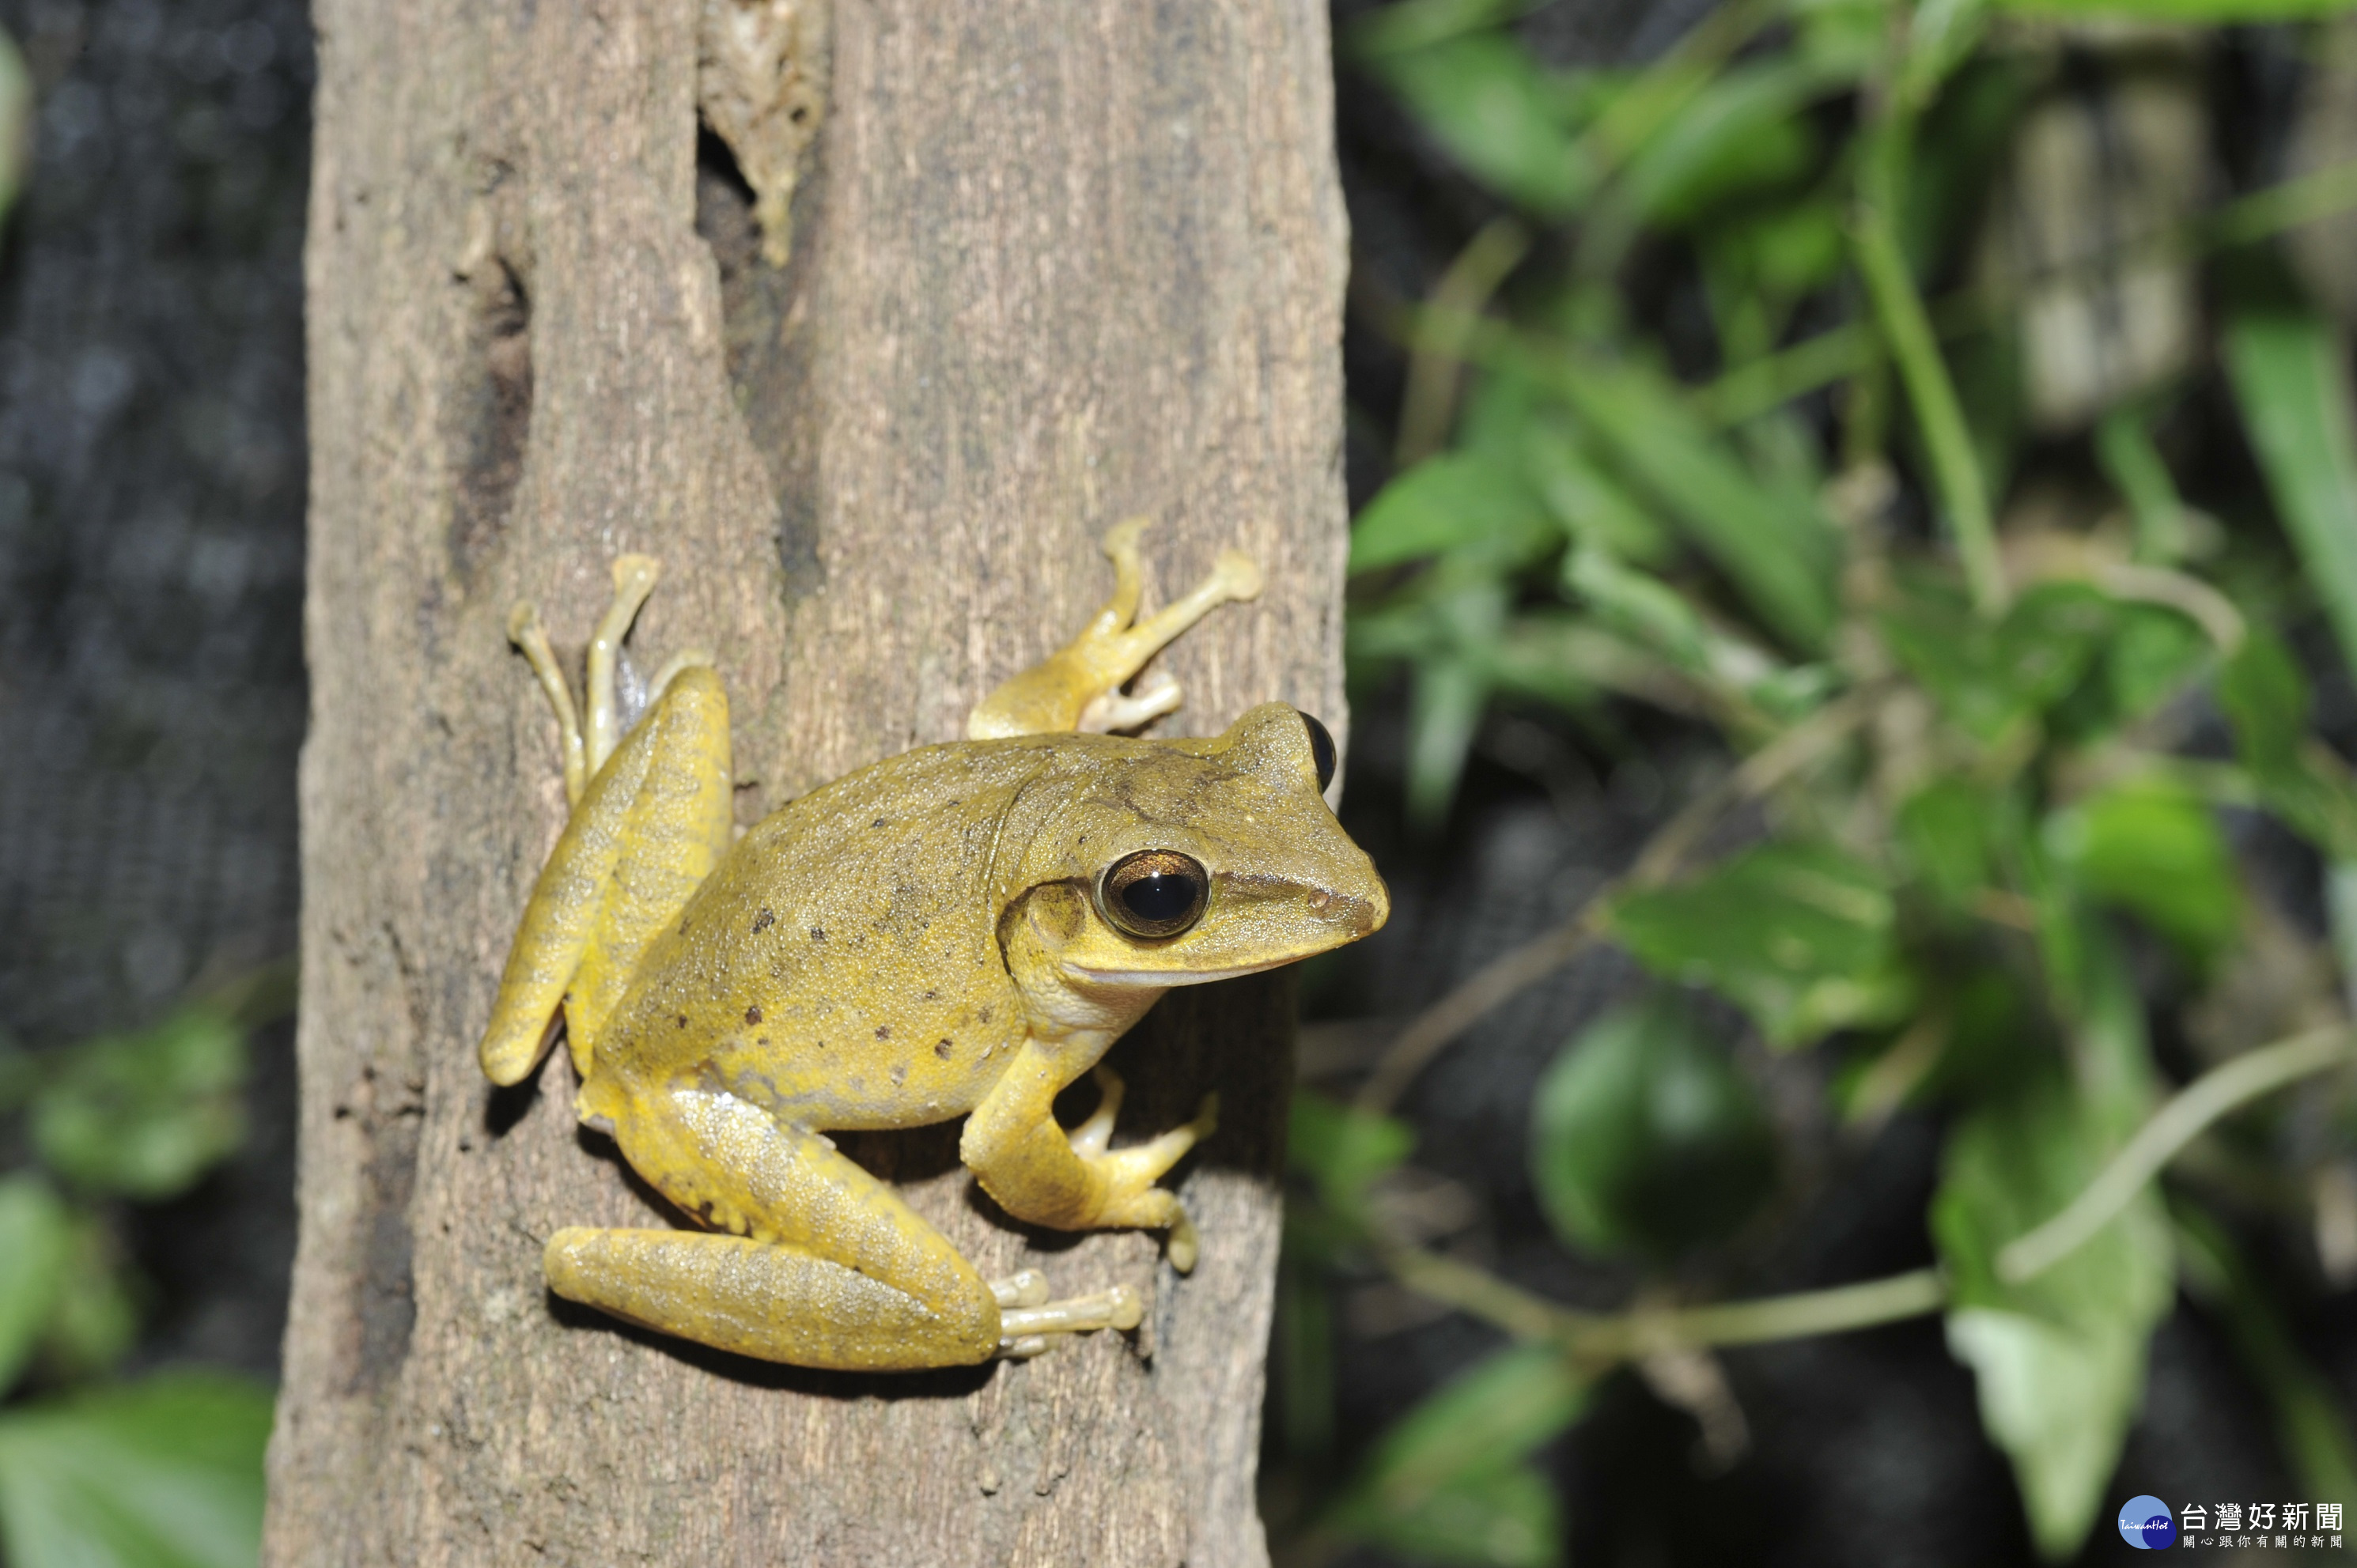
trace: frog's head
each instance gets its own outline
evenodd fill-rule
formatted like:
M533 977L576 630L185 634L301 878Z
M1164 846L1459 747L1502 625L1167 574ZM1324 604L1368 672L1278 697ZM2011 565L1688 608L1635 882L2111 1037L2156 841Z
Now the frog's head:
M1334 742L1318 721L1282 703L1251 709L1219 737L1165 742L1108 740L1073 783L1053 833L1035 843L1026 869L1032 886L1052 881L1086 894L1066 900L1054 943L1056 966L1082 984L1162 987L1213 981L1283 965L1345 944L1379 929L1390 912L1387 890L1369 857L1347 835L1322 798L1335 764Z

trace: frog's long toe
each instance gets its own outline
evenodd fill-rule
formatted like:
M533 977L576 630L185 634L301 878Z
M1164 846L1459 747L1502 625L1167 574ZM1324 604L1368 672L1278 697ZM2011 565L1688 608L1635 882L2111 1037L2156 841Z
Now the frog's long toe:
M1020 1357L1039 1353L1025 1348L1031 1340L1049 1335L1095 1332L1106 1328L1125 1331L1135 1328L1143 1319L1143 1301L1136 1290L1125 1285L1117 1285L1094 1294L1032 1307L1002 1308L1000 1357Z
M1068 1133L1068 1141L1074 1153L1088 1160L1106 1153L1125 1092L1125 1082L1111 1069L1101 1064L1093 1069L1092 1078L1101 1093L1100 1102L1086 1121Z
M1185 699L1182 686L1168 671L1157 670L1139 678L1133 692L1126 694L1116 689L1102 693L1089 701L1075 727L1082 734L1108 734L1135 729L1181 708Z

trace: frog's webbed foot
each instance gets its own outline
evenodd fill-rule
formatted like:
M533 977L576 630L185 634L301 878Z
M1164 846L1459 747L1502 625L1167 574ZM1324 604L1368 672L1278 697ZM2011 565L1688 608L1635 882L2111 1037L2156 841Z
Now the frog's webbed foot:
M1073 1152L1104 1180L1106 1196L1097 1225L1168 1230L1168 1255L1174 1268L1183 1273L1191 1272L1199 1254L1199 1238L1194 1225L1175 1194L1153 1185L1189 1151L1217 1129L1217 1093L1206 1095L1194 1120L1140 1144L1113 1152L1108 1145L1126 1089L1121 1078L1110 1069L1099 1064L1092 1075L1103 1097L1092 1116L1067 1134Z
M1187 595L1144 620L1135 618L1144 583L1139 542L1147 521L1135 518L1115 526L1103 537L1103 549L1115 569L1114 594L1072 640L1045 660L1000 685L969 715L968 738L985 739L1041 733L1099 732L1134 728L1177 709L1184 699L1178 682L1165 671L1150 677L1133 693L1121 691L1156 653L1222 603L1251 600L1262 590L1262 574L1254 560L1236 550L1222 551L1211 575Z
M548 699L559 724L568 803L577 806L588 785L616 750L635 714L626 714L618 696L617 669L623 639L661 576L661 563L649 555L623 554L612 563L613 596L594 633L587 653L586 713L576 709L568 682L554 656L534 604L521 600L511 608L507 627L510 640L523 652ZM699 649L678 652L662 667L646 693L650 700L660 697L683 669L711 666L712 655Z

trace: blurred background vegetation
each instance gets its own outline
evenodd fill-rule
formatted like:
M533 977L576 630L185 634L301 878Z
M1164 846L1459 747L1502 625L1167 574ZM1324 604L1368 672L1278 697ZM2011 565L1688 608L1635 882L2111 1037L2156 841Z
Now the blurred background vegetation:
M1310 974L1262 1497L1278 1563L2036 1563L2105 1557L2122 1500L2357 1502L2357 1133L2346 1031L2357 954L2357 440L2346 332L2357 310L2357 23L2296 0L2024 6L1964 0L1341 0L1335 9L1340 142L1356 240L1349 335L1353 727L1345 819L1394 882L1394 926ZM11 1566L250 1563L293 1222L287 972L295 911L293 763L302 722L300 247L310 40L292 0L0 3L0 182L14 199L0 263L0 1553Z
M2355 1502L2357 1130L2348 1016L2356 961L2357 428L2345 332L2357 291L2357 24L2321 5L2171 0L2078 5L1794 0L1647 6L1409 0L1337 12L1342 144L1357 242L1350 320L1352 768L1345 815L1400 893L1394 927L1311 977L1264 1493L1279 1563L1946 1563L2109 1558L2123 1501Z
M6 0L0 65L0 1560L12 1568L235 1568L257 1558L264 1444L294 1240L290 953L296 908L294 766L305 714L300 620L303 479L300 251L307 177L311 37L299 0Z

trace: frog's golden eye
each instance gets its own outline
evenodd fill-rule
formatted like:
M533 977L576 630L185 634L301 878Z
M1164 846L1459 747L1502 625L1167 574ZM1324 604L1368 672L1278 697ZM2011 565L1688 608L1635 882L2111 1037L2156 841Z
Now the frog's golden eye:
M1149 850L1134 853L1114 863L1100 878L1097 903L1106 921L1130 936L1149 940L1173 937L1189 929L1200 918L1208 898L1209 878L1204 867L1191 857L1175 851Z
M1331 734L1313 714L1297 710L1307 730L1320 793L1329 787L1336 769L1337 751Z

